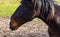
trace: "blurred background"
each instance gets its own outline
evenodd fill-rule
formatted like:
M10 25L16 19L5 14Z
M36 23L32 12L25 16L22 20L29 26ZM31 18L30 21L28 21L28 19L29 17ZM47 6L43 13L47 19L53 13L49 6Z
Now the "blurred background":
M0 0L0 16L5 17L3 16L10 17L19 5L21 0Z

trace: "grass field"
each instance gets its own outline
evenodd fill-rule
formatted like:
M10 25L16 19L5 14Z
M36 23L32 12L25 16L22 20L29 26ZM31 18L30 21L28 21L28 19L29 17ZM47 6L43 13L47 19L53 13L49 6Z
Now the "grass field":
M6 16L10 17L15 11L19 5L21 0L0 0L0 16Z
M0 4L0 16L8 16L8 17L12 15L10 14L13 14L16 9L19 5L20 4Z

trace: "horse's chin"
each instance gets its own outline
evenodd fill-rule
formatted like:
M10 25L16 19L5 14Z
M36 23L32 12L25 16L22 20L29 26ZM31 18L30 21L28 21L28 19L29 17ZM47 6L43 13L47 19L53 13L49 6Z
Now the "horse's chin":
M19 28L10 26L10 29L13 31L18 29Z

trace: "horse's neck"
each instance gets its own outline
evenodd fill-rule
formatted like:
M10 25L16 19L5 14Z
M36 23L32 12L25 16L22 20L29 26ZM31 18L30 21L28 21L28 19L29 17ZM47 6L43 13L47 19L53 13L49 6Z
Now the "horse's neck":
M58 17L56 17L56 19L54 18L50 20L48 20L43 17L40 17L48 26L50 28L50 32L55 33L56 32L58 34L59 33L60 34L60 26L59 25L60 25L60 21L59 21L60 20L60 16L57 15L60 15L60 5L55 3L54 6L55 9L54 9L54 13L56 14L54 16L58 16ZM57 23L57 22L59 22ZM55 19L55 20L54 20ZM57 19L58 19L58 20ZM58 24L59 23L59 24Z
M50 20L49 18L49 20L45 19L43 19L45 23L46 22L49 26L49 23L51 25L52 24L56 25L57 23L60 27L60 3L54 3L54 15L53 19Z
M48 25L54 24L55 25L56 23L56 21L59 22L60 25L60 5L59 5L60 3L54 3L54 13L56 14L54 16L57 16L56 19L54 18L50 20L48 20L45 18L44 17L41 17L42 20ZM59 18L59 19L58 18ZM58 19L58 20L57 20Z
M54 4L55 11L55 15L56 13L58 16L58 12L60 16L60 3L56 2Z
M56 20L57 22L60 22L60 5L59 5L60 3L54 3L54 16L58 16L58 18L56 18L56 19L53 17L53 19L50 19L49 20L44 17L44 16L39 16L39 18L41 18L47 25L56 24ZM59 21L57 20L59 18ZM58 15L59 15L59 16ZM55 20L54 20L55 19Z
M54 3L55 12L54 10L55 14L55 20L57 24L60 24L60 3Z

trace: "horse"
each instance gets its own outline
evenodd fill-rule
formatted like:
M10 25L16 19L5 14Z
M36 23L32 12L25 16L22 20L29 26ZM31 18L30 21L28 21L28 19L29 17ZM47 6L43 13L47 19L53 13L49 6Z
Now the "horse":
M54 0L22 0L21 2L21 6L20 4L19 6L11 17L10 20L10 28L11 30L15 30L19 28L19 27L27 22L31 21L35 18L38 18L45 22L48 26L48 32L50 37L60 37L60 5L59 5L54 2L52 1Z

